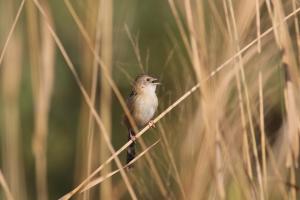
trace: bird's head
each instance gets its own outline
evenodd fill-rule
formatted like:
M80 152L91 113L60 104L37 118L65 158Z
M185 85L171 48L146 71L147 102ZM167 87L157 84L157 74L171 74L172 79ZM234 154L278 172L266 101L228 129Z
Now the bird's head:
M139 92L155 92L157 85L160 85L160 83L157 78L152 77L148 75L143 75L145 74L137 76L134 82L134 86L136 91Z

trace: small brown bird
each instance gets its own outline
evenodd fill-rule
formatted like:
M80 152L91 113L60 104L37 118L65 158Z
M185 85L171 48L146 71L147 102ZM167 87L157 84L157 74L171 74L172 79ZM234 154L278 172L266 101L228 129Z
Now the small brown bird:
M130 94L127 100L127 106L131 115L131 116L135 123L138 129L143 128L146 124L150 122L154 115L157 109L158 104L158 100L156 94L156 87L160 84L157 79L152 77L148 75L138 75L135 80ZM124 120L128 130L128 140L132 140L135 141L135 136L136 134L134 131L132 126L129 121L128 116L125 116ZM127 149L127 156L126 163L128 163L135 158L135 142L133 142ZM130 169L133 166L129 166Z

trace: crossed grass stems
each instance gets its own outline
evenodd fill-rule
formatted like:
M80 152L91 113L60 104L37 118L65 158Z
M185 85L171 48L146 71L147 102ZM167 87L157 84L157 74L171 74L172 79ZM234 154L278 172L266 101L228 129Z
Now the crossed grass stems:
M116 173L120 172L131 195L132 199L137 199L132 187L124 170L126 166L122 166L120 161L118 155L128 147L132 142L131 140L126 143L116 151L114 149L110 141L106 130L98 114L93 106L92 102L79 77L70 59L52 25L45 11L38 0L33 0L34 3L39 11L42 15L43 19L46 24L49 31L72 73L93 116L102 133L105 140L112 154L108 159L95 170L73 190L62 197L61 199L69 199L75 194L86 190L102 182ZM119 101L124 111L129 117L130 122L136 129L136 126L126 106L124 99L114 82L109 75L107 71L104 63L96 52L92 45L91 41L84 27L77 16L74 10L69 10L86 42L97 61L99 67L100 67L112 89ZM241 49L213 71L210 74L204 81L207 81L213 77L219 72L254 45L258 43L259 44L261 39L273 32L278 27L297 14L300 10L299 7L284 18L284 20L257 36L258 37ZM199 82L185 93L172 104L157 116L153 121L154 124L158 122L166 115L201 87ZM24 6L25 0L22 0L6 40L2 51L0 55L0 64L2 63L7 47ZM89 181L105 167L108 164L115 159L118 169L93 181ZM148 152L152 148L159 143L160 139L147 148L137 156L137 158L131 162L135 162ZM152 126L148 125L137 133L136 138L140 137ZM5 180L1 181L1 185L5 187ZM65 0L65 4L69 4L69 0Z

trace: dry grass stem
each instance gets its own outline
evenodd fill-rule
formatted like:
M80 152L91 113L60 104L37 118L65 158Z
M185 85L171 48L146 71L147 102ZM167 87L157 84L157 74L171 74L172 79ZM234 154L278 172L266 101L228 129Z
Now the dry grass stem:
M144 73L145 73L145 68L143 64L141 56L139 47L138 42L138 36L135 40L129 30L128 26L126 24L125 26L125 30L132 46L136 57L138 62L138 66L139 66L141 71Z
M58 37L51 26L47 20L47 16L44 10L41 6L38 1L34 0L34 2L42 15L49 30L56 44L64 57L68 67L69 67L79 87L80 91L81 91L86 102L92 112L98 126L103 134L105 140L111 153L115 154L114 148L113 147L110 141L107 133L103 123L98 114L94 108L92 103L85 89L84 88L76 71L73 64L67 54L63 46ZM128 188L130 194L133 199L137 199L136 195L133 189L125 172L122 168L121 162L118 157L114 157L115 160L118 167L121 171L121 175L123 178ZM67 199L71 198L72 194L72 191L71 193L67 195L62 197L61 199Z
M19 21L19 18L24 6L25 0L21 0L23 1L21 2L16 15L13 22L8 34L8 35L0 55L0 66L2 62L7 48L10 40L12 36L18 21Z
M300 29L299 25L300 5L297 0L243 0L200 1L184 0L118 2L102 0L47 2L43 0L3 0L1 4L0 39L2 46L0 52L1 77L0 106L0 132L1 152L0 183L3 198L25 200L29 198L66 200L76 198L87 200L98 198L103 199L211 199L263 199L298 199L299 184L300 124L300 69ZM137 127L129 110L124 95L137 73L153 74L163 84L156 90L159 103L157 114L143 128ZM137 143L137 156L126 166L121 158L133 142ZM135 134L136 141L128 140L126 130L121 121L124 112ZM153 131L148 130L155 125L159 128ZM135 169L127 168L135 162Z
M101 43L100 56L103 62L106 69L106 73L112 78L112 66L113 42L112 38L113 34L113 23L112 25L113 17L113 1L109 0L101 0L99 4L98 17L99 26L101 33ZM110 139L112 134L112 120L111 116L112 110L112 93L111 88L108 81L104 74L103 67L101 71L100 100L100 109L99 113ZM113 181L109 180L101 185L101 190L100 199L112 199L112 182ZM101 138L100 145L100 163L103 163L110 155L109 151L106 145L106 141ZM102 173L105 174L109 173L111 170L111 165L107 165ZM96 64L96 58L94 58Z
M187 196L184 189L183 184L183 183L180 176L179 171L176 165L174 156L173 155L171 147L166 136L165 130L159 125L158 127L162 137L163 143L167 152L169 158L172 166L174 170L175 174L175 176L178 186L179 184L180 191L182 194L183 199L187 199Z
M105 175L95 179L91 181L83 188L78 192L83 192L90 189L91 188L101 183L119 172L120 172L120 169L118 169L116 170L111 172ZM156 145L161 141L159 140L157 141L148 147L139 154L136 157L123 167L123 169L127 169L127 167L131 165L141 158L143 156L149 151ZM129 172L130 174L130 171Z
M78 16L69 1L70 0L64 0L66 6L70 12L70 13L77 25L80 31L83 36L86 43L93 55L97 61L98 65L101 69L105 78L106 78L112 90L116 96L125 114L128 118L129 122L136 132L138 132L137 126L136 125L128 109L125 101L118 88L115 83L109 75L108 71L106 70L108 69L102 59L97 54L94 49L91 41L90 38L87 33Z
M260 0L256 0L256 22L257 34L257 38L259 38L261 32L260 28L261 30L260 23ZM261 40L259 39L257 45L258 51L260 54L261 50Z
M198 83L195 85L178 99L172 104L153 120L154 123L156 123L183 101L192 94L200 87L200 83ZM99 167L79 185L72 191L77 191L93 177L104 167L104 165L110 162L123 151L133 142L129 141L125 144L115 152L112 156L107 159L105 163L104 163ZM257 38L251 42L243 48L238 52L228 59L221 65L215 70L211 73L207 80L211 78L217 74L219 72L226 66L232 62L239 55L247 50L256 43L258 39ZM142 129L136 136L136 138L138 138L144 134L150 127L150 125L148 125ZM293 16L300 11L300 7L285 17L285 21L292 17ZM272 32L273 28L273 26L259 36L262 38L266 36Z
M267 195L266 197L267 191L267 169L266 150L266 134L265 130L264 113L263 91L263 84L262 73L260 70L259 75L259 97L260 121L260 125L261 143L261 148L262 166L262 172L263 182L264 190L263 188L264 193L261 193L261 195L265 194L266 195L259 197L262 199L267 199Z
M95 51L91 45L91 41L88 35L81 22L69 1L65 0L66 5L72 16L73 17L89 47L102 70L104 76L103 77L107 79L109 84L111 85L112 89L117 97L125 113L128 117L130 122L132 125L136 130L138 133L135 123L132 118L131 114L130 114L126 105L124 99L120 93L120 92L111 78L108 74L107 67L95 52ZM167 192L160 177L156 168L151 158L147 153L146 155L146 159L150 166L152 172L161 192L163 195L167 195ZM134 42L133 45L135 47L136 55L139 56L139 52L138 47ZM145 149L146 145L144 143L142 139L141 138L140 143L143 149ZM143 68L141 60L141 58L139 62L141 69L143 69Z
M298 49L298 62L300 62L300 52L299 54L300 48L300 35L299 24L299 20L297 16L295 16L294 19L295 30L296 36L296 41ZM293 10L294 12L297 8L296 3L296 0L292 0L292 4Z
M250 128L252 147L253 152L255 159L256 172L258 177L259 184L260 190L260 196L263 197L263 185L262 181L261 168L259 162L257 146L257 144L255 136L254 125L251 112L250 103L250 99L248 87L246 81L246 80L243 62L241 54L240 54L238 58L237 64L239 68L241 75L243 88L245 95L246 105L246 109L248 117ZM230 0L229 1L229 8L233 24L234 34L234 38L236 42L236 46L238 53L240 50L239 41L239 37L238 35L236 22L233 9L232 1Z
M13 25L8 37L5 41L6 45L3 50L3 61L1 71L1 116L1 159L3 174L5 177L9 188L15 199L27 199L27 188L25 182L26 178L25 178L23 146L23 142L21 124L21 114L19 100L21 96L21 90L20 90L23 67L22 63L24 62L22 36L20 33L20 29L15 27L19 17L18 17L23 7L22 3L19 8L19 12L14 19L14 2L10 1L5 3L6 7L1 5L1 18L6 19L4 23L0 24L2 29L9 28L11 27L11 23L13 20ZM15 30L13 34L11 33Z
M55 58L54 54L55 50L55 45L53 40L46 26L43 23L41 27L42 36L41 49L41 53L33 51L32 54L35 54L32 59L36 59L35 55L36 56L42 58L31 62L37 64L37 66L33 66L37 76L37 80L32 81L37 83L36 87L35 106L35 128L32 145L35 158L36 172L36 178L38 195L38 199L48 199L47 168L47 148L48 126L48 117L50 106L52 91L54 75L54 62ZM52 22L51 17L48 21ZM34 44L33 46L38 45Z
M14 199L10 191L7 183L5 179L1 170L0 171L0 183L3 189L7 200L12 200Z

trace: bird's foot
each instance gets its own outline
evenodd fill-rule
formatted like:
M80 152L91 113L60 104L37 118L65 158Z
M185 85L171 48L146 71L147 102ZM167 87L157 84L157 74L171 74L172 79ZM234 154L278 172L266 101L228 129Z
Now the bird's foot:
M148 123L148 124L150 127L151 128L156 128L156 126L153 120L150 120Z
M130 134L130 138L134 144L136 141L136 136L132 134Z

